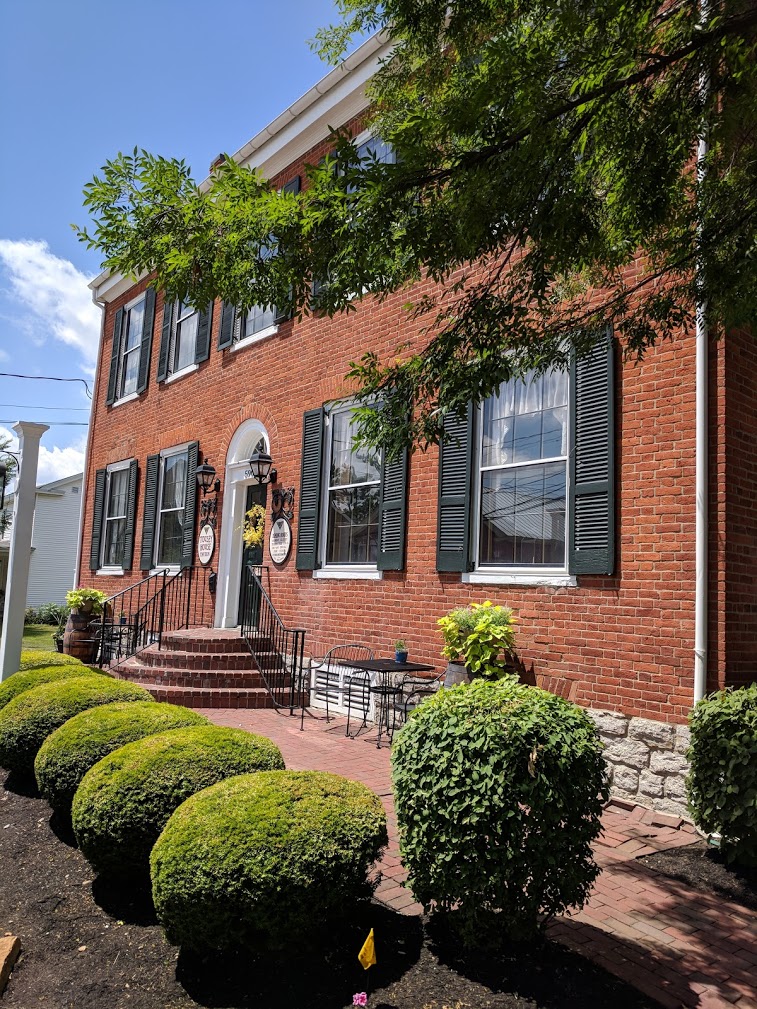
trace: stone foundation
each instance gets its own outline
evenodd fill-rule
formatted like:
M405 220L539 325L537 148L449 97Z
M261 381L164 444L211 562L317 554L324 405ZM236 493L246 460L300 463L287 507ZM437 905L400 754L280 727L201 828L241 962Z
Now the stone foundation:
M686 806L685 776L689 770L685 754L689 745L689 728L683 725L673 725L638 717L631 717L615 712L589 709L588 714L592 717L605 748L604 754L610 771L612 795L690 819Z

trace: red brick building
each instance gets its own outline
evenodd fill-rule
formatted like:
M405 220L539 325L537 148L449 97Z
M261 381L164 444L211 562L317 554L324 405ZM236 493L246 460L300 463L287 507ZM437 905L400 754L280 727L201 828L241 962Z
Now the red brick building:
M306 652L317 656L334 643L357 640L388 656L396 638L405 638L412 658L442 666L436 619L454 606L489 599L511 606L518 616L518 653L539 683L596 711L618 792L673 809L681 806L685 717L694 700L696 456L695 400L697 376L694 335L685 335L650 352L643 363L624 362L612 340L571 373L511 386L457 422L454 441L393 466L350 445L348 364L370 347L385 355L414 336L400 294L379 306L368 296L348 316L292 321L262 307L243 316L216 302L204 312L166 302L148 286L104 273L91 284L104 319L88 452L80 582L114 593L157 569L197 563L196 464L207 456L221 481L215 551L209 565L216 573L215 626L238 625L244 512L255 495L248 458L261 443L273 458L279 486L294 488L293 547L287 559L275 564L264 547L272 600L286 624L306 628ZM757 648L755 492L757 485L757 355L752 339L734 333L709 345L707 654L707 689L752 680ZM280 185L294 187L328 149L329 125L348 123L360 145L365 86L381 55L381 42L371 39L234 156Z

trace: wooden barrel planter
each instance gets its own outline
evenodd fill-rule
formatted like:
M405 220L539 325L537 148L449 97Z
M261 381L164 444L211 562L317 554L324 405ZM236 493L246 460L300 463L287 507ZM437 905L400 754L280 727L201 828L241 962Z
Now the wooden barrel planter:
M88 626L93 618L92 611L87 613L71 612L66 625L63 638L63 652L76 658L85 663L90 663L94 661L97 643L95 632Z

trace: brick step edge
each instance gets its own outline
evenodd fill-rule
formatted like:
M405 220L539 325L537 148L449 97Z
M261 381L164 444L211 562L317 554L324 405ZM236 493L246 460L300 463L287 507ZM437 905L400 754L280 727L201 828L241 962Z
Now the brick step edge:
M260 688L228 689L196 688L177 686L161 686L147 682L131 681L149 691L156 701L169 703L191 708L263 709L274 707L274 703L267 690Z
M143 665L158 669L167 667L191 670L248 670L257 668L255 662L246 645L244 651L220 653L201 653L183 650L163 648L157 650L153 645L136 653L139 662Z
M185 687L196 689L228 690L233 689L258 689L265 688L265 680L258 670L238 671L190 671L182 669L158 669L133 665L131 666L120 666L112 671L117 678L124 681L150 684L158 686Z
M173 650L190 652L205 655L232 654L236 653L247 652L246 640L237 634L215 637L209 635L204 637L198 636L194 637L180 631L169 631L163 633L161 641L164 650Z

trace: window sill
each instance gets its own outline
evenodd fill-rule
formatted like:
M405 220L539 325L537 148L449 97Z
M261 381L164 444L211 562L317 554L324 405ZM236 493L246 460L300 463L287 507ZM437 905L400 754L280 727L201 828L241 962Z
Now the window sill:
M577 577L563 572L521 572L497 570L488 571L484 569L462 574L462 583L467 584L487 584L537 586L562 587L577 587Z
M198 370L199 366L198 364L194 363L170 375L163 382L167 385L184 377Z
M175 566L163 566L151 569L149 572L149 576L153 576L161 574L165 571L167 577L172 577L179 573L182 568L179 565Z
M351 566L338 567L334 566L313 570L313 578L318 579L364 580L382 580L383 576L383 572L379 571L375 568Z
M232 344L230 348L232 352L236 352L277 334L279 329L278 324L274 324L254 334Z
M135 391L115 401L111 405L111 407L114 408L136 400L138 399L140 394Z
M124 569L120 567L102 567L95 572L95 576L122 577L125 573Z

